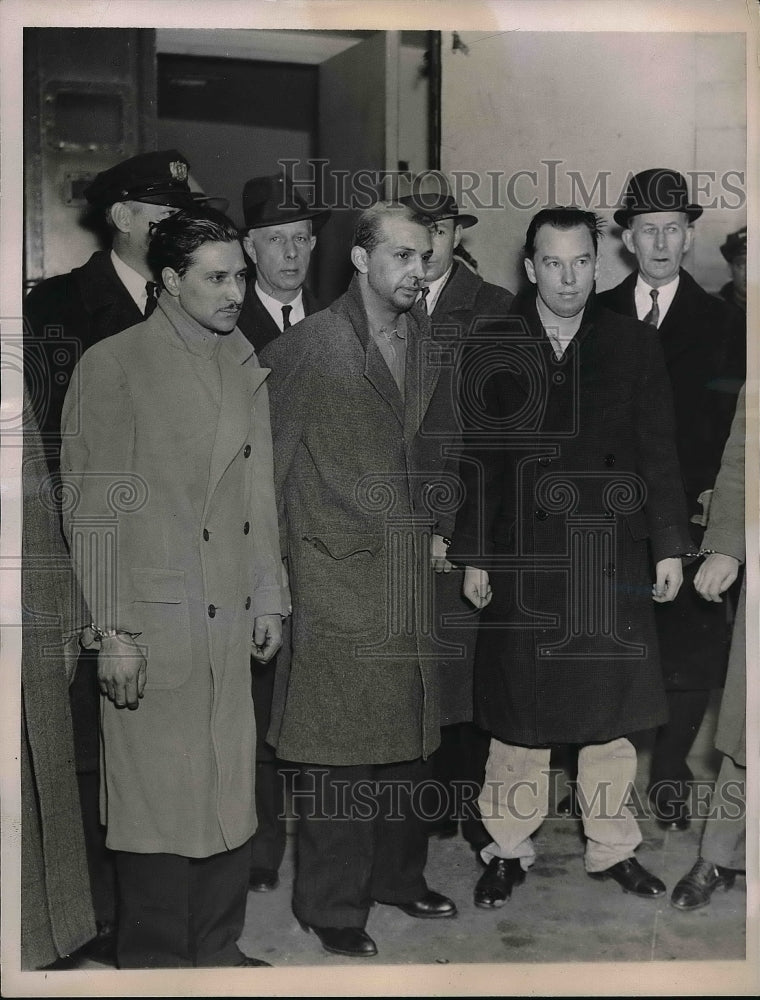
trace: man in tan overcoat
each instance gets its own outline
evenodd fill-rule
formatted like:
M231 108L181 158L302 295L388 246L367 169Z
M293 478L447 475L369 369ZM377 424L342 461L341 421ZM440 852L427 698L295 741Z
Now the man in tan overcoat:
M255 727L250 688L250 655L269 660L280 644L282 607L266 371L236 326L245 287L245 265L236 229L221 213L199 207L166 219L154 229L148 260L161 285L158 307L149 319L92 347L82 358L64 404L62 463L64 526L92 619L84 641L97 645L103 743L101 810L109 848L117 852L119 891L118 962L121 968L253 965L267 964L243 955L236 943L243 928L251 837L256 827L254 800Z

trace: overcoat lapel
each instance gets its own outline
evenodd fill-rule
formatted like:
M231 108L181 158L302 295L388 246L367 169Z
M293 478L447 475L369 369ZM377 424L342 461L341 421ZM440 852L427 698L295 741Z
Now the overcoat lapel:
M251 425L251 415L254 405L254 395L270 373L271 369L253 366L248 360L252 355L251 346L237 329L220 345L219 366L221 378L221 403L214 446L212 452L208 484L204 508L204 519L214 493L222 477L248 436Z
M430 318L415 306L407 315L407 345L405 395L405 432L410 439L417 433L426 413L440 376L440 365L431 359L434 357Z

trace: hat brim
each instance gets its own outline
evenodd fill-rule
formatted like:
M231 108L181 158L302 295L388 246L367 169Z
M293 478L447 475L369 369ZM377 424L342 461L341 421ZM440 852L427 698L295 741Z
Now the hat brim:
M192 197L194 204L213 209L223 214L229 209L230 201L224 197L210 196L193 193Z
M613 213L613 217L616 224L623 228L627 228L629 220L635 216L645 214L654 214L675 210L650 206L636 209L619 209ZM675 209L677 211L681 211L688 216L690 223L699 218L703 213L702 207L695 205L688 205L683 208Z
M460 226L464 229L472 227L479 221L477 217L466 213L458 214L434 214L430 214L430 218L437 221L438 220L453 219L456 225ZM422 211L421 214L425 215L429 214Z
M253 221L246 220L242 231L246 233L252 229L259 229L279 226L301 221L312 221L315 229L321 228L328 220L331 214L329 209L318 211L308 209L303 211L296 210L291 213L281 213L278 217Z
M176 191L158 192L153 192L144 195L128 193L124 198L116 200L125 201L135 201L150 204L187 209L192 208L196 203L191 194L187 192L180 192Z

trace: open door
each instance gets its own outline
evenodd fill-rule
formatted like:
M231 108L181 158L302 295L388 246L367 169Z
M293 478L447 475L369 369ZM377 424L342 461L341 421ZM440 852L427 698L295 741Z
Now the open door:
M399 57L400 33L396 31L379 31L372 36L320 64L319 91L318 156L327 162L321 196L327 204L336 205L331 218L319 235L319 293L323 304L327 305L345 291L353 271L349 257L350 241L357 215L375 199L369 196L367 178L398 169L399 121Z

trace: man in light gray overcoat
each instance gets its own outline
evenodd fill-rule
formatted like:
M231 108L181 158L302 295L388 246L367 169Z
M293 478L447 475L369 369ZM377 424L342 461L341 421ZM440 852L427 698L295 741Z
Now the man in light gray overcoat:
M250 654L267 661L279 647L283 606L265 370L236 325L244 293L246 269L238 234L228 218L210 209L192 209L167 219L154 228L148 259L162 286L156 310L149 319L92 347L82 358L64 404L62 463L64 527L91 617L84 642L97 646L103 741L101 808L109 848L116 852L119 895L117 958L121 968L256 965L268 964L243 955L236 943L243 927L249 864L249 840L256 827L254 800L255 726L250 687Z
M293 603L292 657L287 677L277 677L269 738L280 758L301 764L295 804L300 819L294 911L304 926L313 929L329 952L354 956L374 956L377 947L364 929L372 901L393 905L416 918L447 918L457 914L453 901L428 889L424 877L428 838L415 810L416 792L428 775L427 759L440 742L437 664L432 628L431 538L451 531L457 489L444 445L454 424L450 356L431 341L429 319L416 304L431 248L430 228L403 206L381 202L360 216L350 256L357 271L347 292L327 309L306 318L267 346L261 358L269 366L276 481Z

